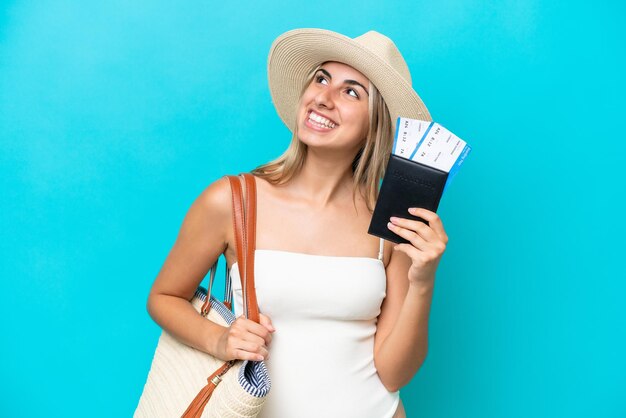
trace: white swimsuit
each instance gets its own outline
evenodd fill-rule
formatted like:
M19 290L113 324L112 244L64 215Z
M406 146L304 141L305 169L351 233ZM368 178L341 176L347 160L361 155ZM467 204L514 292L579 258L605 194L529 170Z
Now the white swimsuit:
M386 294L386 275L382 258L383 242L381 238L378 259L368 257L326 256L267 249L255 249L255 283L260 312L270 317L276 330L270 346L270 358L266 361L272 384L268 398L259 418L333 418L337 417L392 418L399 403L399 392L389 392L383 385L376 371L373 354L377 320L382 302ZM235 262L230 271L233 290L234 312L237 317L242 313L242 296L239 272Z

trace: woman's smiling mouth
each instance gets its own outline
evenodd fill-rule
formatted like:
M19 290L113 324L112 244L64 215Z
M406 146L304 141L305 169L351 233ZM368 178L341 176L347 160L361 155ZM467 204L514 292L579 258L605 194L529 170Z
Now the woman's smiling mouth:
M330 130L336 127L337 124L325 117L311 110L308 114L306 121L307 125L317 129L318 130Z

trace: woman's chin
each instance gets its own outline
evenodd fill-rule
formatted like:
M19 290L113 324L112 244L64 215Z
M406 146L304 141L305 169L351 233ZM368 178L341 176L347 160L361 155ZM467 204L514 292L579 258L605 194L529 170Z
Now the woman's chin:
M326 146L333 142L334 135L330 135L326 133L321 133L305 129L302 129L298 131L300 141L307 145L312 147L319 146Z

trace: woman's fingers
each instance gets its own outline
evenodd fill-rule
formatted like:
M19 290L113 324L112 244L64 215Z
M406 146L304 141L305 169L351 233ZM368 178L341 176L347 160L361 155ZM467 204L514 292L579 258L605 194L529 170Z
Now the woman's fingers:
M241 339L247 342L259 345L268 346L270 346L269 345L268 341L264 338L255 334L251 333L247 333L243 335Z
M418 249L423 250L427 249L428 243L423 237L407 227L405 223L396 219L392 222L388 222L388 228L395 233L401 237L409 241L412 245ZM414 222L423 223L418 221L407 220L407 221Z
M440 217L436 213L431 211L424 208L409 208L408 212L412 214L412 215L421 217L429 222L429 226L443 241L446 245L448 241L448 237L444 229L443 224Z
M269 358L269 350L264 345L252 342L246 341L238 341L233 348L235 350L237 358L245 360L261 361Z
M243 339L249 340L253 340L253 336L257 337L264 341L266 345L270 345L272 338L271 333L266 326L260 324L245 318L239 317L241 324L237 324L243 328L242 337L248 334L248 337Z
M228 341L229 351L234 358L244 360L248 360L257 361L269 359L269 347L271 343L272 337L269 327L273 328L271 321L267 316L260 314L260 320L263 324L257 323L242 316L238 317L230 327Z
M434 230L424 223L420 221L405 218L391 217L390 220L392 224L396 225L409 230L420 236L425 241L429 242L440 239L437 235Z
M232 359L241 360L258 361L262 361L263 359L261 355L247 352L247 351L240 349L235 349L234 351L233 349Z
M269 317L265 315L260 313L260 324L264 326L271 332L275 332L275 328L274 328L270 318Z

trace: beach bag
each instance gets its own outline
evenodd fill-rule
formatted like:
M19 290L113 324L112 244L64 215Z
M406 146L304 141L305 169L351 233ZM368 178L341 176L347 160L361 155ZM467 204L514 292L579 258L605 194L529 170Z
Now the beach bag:
M234 418L255 418L260 412L272 385L265 363L261 361L238 360L224 361L184 344L164 330L159 339L147 380L134 415L135 418ZM243 301L243 314L249 319L259 323L259 313L254 284L254 266L256 214L256 186L254 175L243 173L238 176L227 176L231 185L237 262L242 283ZM227 328L236 319L231 310L232 293L228 271L224 303L210 295L218 262L211 267L208 290L199 286L190 302L199 314L208 319ZM245 208L243 198L242 185L245 185Z

